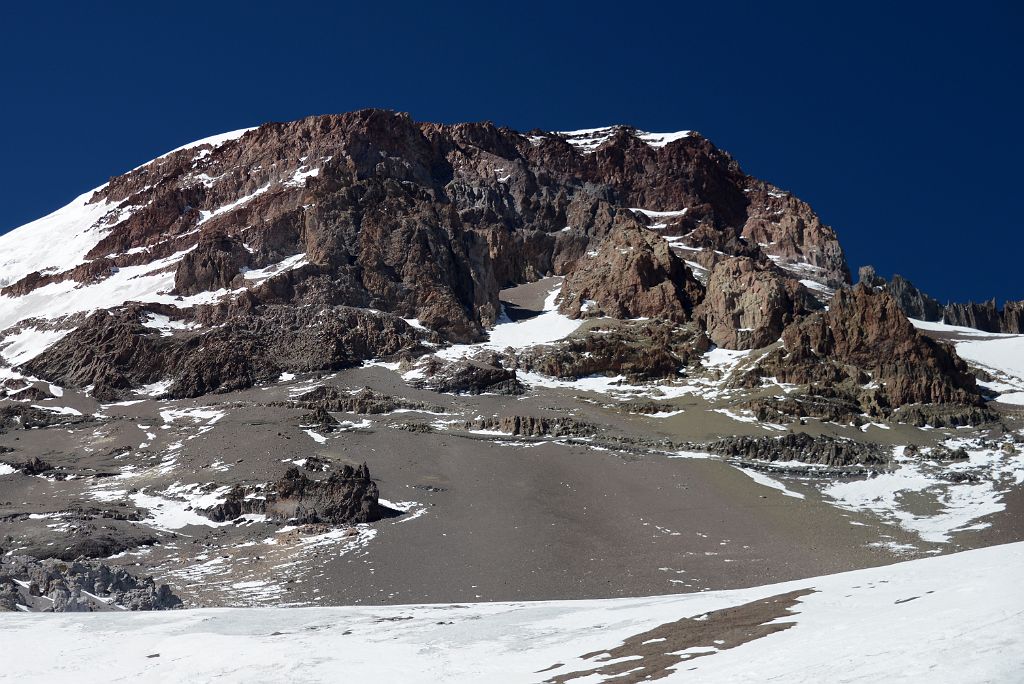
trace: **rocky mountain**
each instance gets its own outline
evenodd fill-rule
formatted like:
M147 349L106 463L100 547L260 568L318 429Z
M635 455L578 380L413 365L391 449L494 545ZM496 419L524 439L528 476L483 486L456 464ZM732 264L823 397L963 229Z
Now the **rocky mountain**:
M886 281L867 269L854 287L837 235L794 195L744 173L736 160L696 132L648 133L624 126L566 132L519 132L486 124L420 123L401 113L367 110L266 125L198 141L125 173L52 214L0 237L0 556L26 559L0 580L4 605L17 609L103 609L109 599L126 606L257 605L624 596L778 581L884 562L909 549L922 554L1007 531L982 531L1021 481L1022 337L968 332L933 320L1019 333L1019 305L940 305L901 277ZM38 597L22 585L43 561L51 586Z

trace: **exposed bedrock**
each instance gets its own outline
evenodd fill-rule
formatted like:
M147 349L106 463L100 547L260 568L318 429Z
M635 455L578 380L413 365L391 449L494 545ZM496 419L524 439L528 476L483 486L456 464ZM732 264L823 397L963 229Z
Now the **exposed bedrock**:
M201 292L238 287L244 282L242 270L249 266L251 258L250 254L240 239L220 233L203 234L194 250L186 254L178 264L175 274L175 293L182 295L193 295Z
M421 410L436 413L445 412L444 407L387 395L365 387L353 392L333 387L324 386L315 388L298 396L287 405L299 408L361 414L381 414L390 413L396 410Z
M570 417L545 417L516 415L497 418L478 418L465 424L466 428L472 430L495 430L515 436L536 437L587 437L595 435L599 430L596 426Z
M876 273L873 267L866 266L859 270L860 282L870 287L888 292L897 302L903 312L910 318L933 322L943 322L950 325L974 328L992 333L1024 334L1024 301L1006 301L1000 309L994 299L981 303L948 303L943 306L935 299L922 292L911 283L897 274L887 281Z
M797 317L822 308L801 282L786 276L773 266L765 267L745 256L721 260L710 272L704 299L698 313L710 339L718 346L730 349L747 349L764 347L777 341L785 327Z
M247 268L262 269L301 256L312 268L294 268L289 277L297 292L305 279L322 277L334 282L335 305L370 307L422 322L454 341L477 340L499 315L498 289L551 274L567 274L608 236L624 225L639 225L632 208L678 213L673 231L707 231L712 243L737 255L760 250L826 283L848 281L846 264L833 230L821 224L805 202L745 174L731 157L695 132L660 147L647 144L630 127L617 127L595 151L583 151L555 133L522 134L487 123L447 125L414 122L408 115L374 109L265 125L218 146L204 145L178 150L112 180L91 198L115 206L104 219L104 236L87 255L88 262L69 271L28 277L18 284L17 295L62 278L92 283L124 266L148 264L185 252L176 266L175 288L183 295L244 284L238 275ZM659 285L667 279L686 291L668 258L641 258L634 266L633 279L643 279L644 264L667 272L655 278L645 311L673 293ZM625 297L612 298L624 307Z
M236 390L277 379L283 371L304 372L335 370L356 365L366 359L383 357L418 349L424 334L397 317L349 307L320 308L267 305L230 313L214 328L167 337L140 322L144 313L132 307L113 312L98 311L80 327L24 366L27 372L71 388L93 385L93 395L104 400L120 397L129 390L165 380L172 381L166 394L173 398L198 396L211 392Z
M106 602L131 610L164 610L182 607L182 602L166 584L157 585L151 577L137 578L123 569L96 562L80 561L66 562L52 559L40 560L27 556L2 556L0 560L0 610L16 610L16 604L36 603L30 597L46 597L40 603L46 612L87 612L106 608ZM28 583L27 590L14 580Z
M783 334L784 348L774 352L761 364L781 381L799 384L818 383L827 385L849 379L876 388L875 401L883 408L892 408L913 403L931 403L979 405L983 402L974 378L953 349L917 332L890 295L859 285L853 288L838 290L830 302L829 310L809 315L787 327Z
M771 463L793 461L831 467L860 466L883 466L891 462L891 451L874 444L821 435L813 436L803 433L791 433L780 437L750 437L740 436L730 437L710 444L706 447L712 452L728 458Z
M289 468L281 479L264 487L236 486L227 496L224 502L200 512L216 522L231 521L245 514L263 514L271 519L306 524L322 523L339 526L373 522L396 513L380 505L377 484L370 479L368 468L365 463L357 468L346 465L321 479L313 479L297 468Z
M463 394L479 394L486 393L512 395L523 394L524 388L518 378L515 370L504 368L496 354L485 354L475 358L449 361L431 356L422 367L422 377L411 380L413 385L442 393Z
M613 231L596 252L590 253L580 260L563 284L560 296L560 310L574 317L607 316L620 319L639 318L664 318L676 322L687 322L695 306L703 299L704 289L684 262L674 254L668 242L650 231L635 225L625 224Z
M678 377L688 367L692 367L711 346L708 337L693 323L680 326L664 320L632 321L575 335L557 345L536 347L518 354L515 360L517 368L566 379L576 379L593 375L614 376L623 375L628 382L640 382Z

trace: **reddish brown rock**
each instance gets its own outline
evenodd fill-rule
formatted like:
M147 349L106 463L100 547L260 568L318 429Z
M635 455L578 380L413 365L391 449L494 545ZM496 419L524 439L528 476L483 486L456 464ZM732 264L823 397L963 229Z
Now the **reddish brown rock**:
M202 236L194 250L186 254L178 264L175 275L175 293L186 296L208 291L238 287L244 282L242 270L250 264L250 255L240 239L220 233L210 233Z
M882 411L913 403L980 405L982 401L974 379L954 350L919 333L906 318L893 298L884 292L875 292L861 284L851 289L840 289L832 299L828 311L815 313L787 327L783 334L784 349L763 363L780 381L801 384L851 381L860 385L872 385L869 401Z
M764 347L777 341L785 327L797 317L820 307L804 286L796 280L786 277L776 269L763 267L748 257L738 257L720 261L710 273L705 297L700 308L700 316L709 337L716 345L730 349L747 349Z
M686 265L672 251L668 243L658 235L648 230L626 222L616 229L601 245L599 249L578 262L576 268L564 281L560 296L560 310L573 317L590 316L606 316L623 319L642 317L667 319L678 322L689 321L692 310L703 298L703 288Z

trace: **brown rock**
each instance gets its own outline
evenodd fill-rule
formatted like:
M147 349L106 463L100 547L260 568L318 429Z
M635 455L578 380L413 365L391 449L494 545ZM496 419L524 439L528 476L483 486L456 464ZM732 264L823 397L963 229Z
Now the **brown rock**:
M700 308L704 325L711 340L718 346L730 349L747 349L764 347L778 340L784 328L797 317L820 307L803 285L773 269L765 269L748 257L737 257L722 261L714 267L709 276L705 298Z
M598 251L578 262L574 271L565 279L560 296L560 311L572 316L607 316L623 319L642 317L667 319L678 322L687 322L693 309L703 296L703 288L686 265L672 251L668 243L657 234L633 224L625 223L617 228L602 244Z

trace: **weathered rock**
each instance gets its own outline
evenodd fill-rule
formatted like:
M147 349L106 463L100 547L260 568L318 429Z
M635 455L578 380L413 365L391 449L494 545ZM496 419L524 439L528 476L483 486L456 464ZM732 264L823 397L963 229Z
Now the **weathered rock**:
M113 313L98 311L82 326L24 366L28 372L70 387L94 386L93 394L100 398L97 388L102 387L116 395L168 378L173 379L167 396L177 398L249 388L257 383L275 381L283 371L304 372L336 370L356 365L364 360L423 349L419 341L424 334L397 317L349 307L295 307L279 304L229 310L221 313L206 311L207 324L218 321L213 328L168 338L139 323L144 311L132 307Z
M805 433L790 433L780 437L751 437L739 436L727 438L707 445L708 450L725 457L767 463L793 461L830 467L861 466L884 466L891 461L891 454L878 445L822 435L812 436Z
M948 303L943 307L937 300L925 294L899 275L894 275L890 282L877 275L871 265L860 268L860 281L876 289L884 290L894 297L901 309L908 317L933 322L943 322L949 325L968 327L995 333L1024 334L1024 301L1006 301L1002 309L997 307L995 299L982 303Z
M764 347L778 340L784 328L797 317L822 307L800 282L785 276L773 267L761 265L747 257L738 257L720 261L711 271L708 279L706 294L700 309L700 316L710 339L717 345L729 349L747 349Z
M815 385L826 387L843 383L862 388L858 399L867 413L884 414L907 404L951 404L977 407L983 403L974 379L954 350L918 333L905 317L894 299L884 292L876 292L861 284L854 288L837 290L827 312L818 312L791 324L783 333L784 348L773 352L761 362L762 371L784 382Z
M335 418L322 406L317 406L312 412L300 417L299 422L302 427L314 428L320 432L325 432L329 433L335 431L340 425L339 421Z
M365 387L353 393L330 386L322 386L301 394L288 404L289 406L314 410L322 409L328 411L362 414L386 414L400 409L422 410L440 414L445 411L444 407L387 395Z
M890 294L907 317L927 321L938 321L942 319L943 309L937 300L922 292L911 283L897 273L888 282L883 278L877 275L873 267L866 266L859 269L859 280L868 286L877 289L883 289Z
M244 514L251 513L266 514L270 519L292 521L298 524L323 523L333 525L347 525L372 522L388 516L391 512L379 503L377 485L370 479L368 467L364 464L356 469L347 464L339 471L333 471L325 479L312 479L297 468L290 468L280 480L268 486L256 488L237 486L228 494L224 502L200 512L216 522L233 520ZM261 498L253 498L249 494L258 494Z
M692 310L703 298L703 288L683 261L674 254L668 243L658 235L631 223L624 223L613 231L596 253L581 260L564 282L560 296L560 311L572 316L606 316L623 319L642 317L667 319L677 322L689 321Z
M27 556L5 556L0 559L0 603L4 602L3 589L6 581L13 585L13 578L28 582L32 589L26 595L48 597L52 603L49 609L53 612L82 612L106 608L103 603L86 596L84 592L109 600L112 604L133 610L164 610L182 607L182 602L166 584L157 585L151 577L137 578L123 569L100 563L80 561L68 562L50 559L40 560ZM15 590L17 602L23 602L23 597Z
M422 366L423 376L413 380L412 385L443 393L464 394L480 394L484 393L514 395L522 394L524 389L517 377L516 371L501 367L496 358L484 359L461 359L453 361L445 361L436 357L432 357Z
M587 437L592 436L598 432L598 427L570 417L557 416L553 417L546 417L514 415L497 418L478 418L465 424L466 429L473 430L495 430L515 436L538 437Z
M220 233L204 233L200 238L195 249L185 255L178 264L175 274L175 293L187 296L206 291L212 291L240 286L243 282L242 269L249 266L251 257L240 239Z
M631 322L569 338L556 345L540 347L519 354L516 362L518 368L560 378L573 379L595 375L614 376L622 375L631 383L679 377L685 368L694 364L710 347L710 341L694 324L679 326L663 320Z

